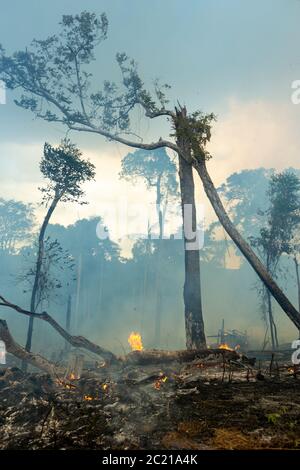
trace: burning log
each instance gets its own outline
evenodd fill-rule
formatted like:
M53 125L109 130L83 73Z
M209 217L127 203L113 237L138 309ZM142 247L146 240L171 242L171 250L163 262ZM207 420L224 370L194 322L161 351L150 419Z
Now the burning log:
M16 311L21 314L31 317L46 321L48 323L69 343L74 347L78 348L82 348L102 357L104 359L110 363L118 362L117 357L111 352L90 341L86 338L82 336L73 336L68 333L57 321L46 312L38 313L32 312L24 309L8 301L2 296L0 294L0 306L7 307Z
M0 339L4 341L6 346L6 351L18 358L27 362L37 368L53 376L56 376L64 373L64 370L46 359L38 354L34 354L30 352L28 352L17 343L15 341L11 335L5 320L0 319Z

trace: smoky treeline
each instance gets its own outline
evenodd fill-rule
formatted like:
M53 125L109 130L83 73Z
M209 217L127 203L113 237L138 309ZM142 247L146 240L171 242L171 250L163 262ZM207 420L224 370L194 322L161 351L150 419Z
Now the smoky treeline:
M182 292L184 281L184 257L183 240L172 236L161 239L137 238L132 242L131 255L124 257L120 246L109 238L101 240L97 235L97 226L104 223L100 216L79 220L68 226L50 223L45 234L45 256L41 278L45 280L41 297L37 299L36 312L47 311L73 334L81 334L117 352L128 350L127 338L131 331L141 331L146 347L183 348L185 343ZM207 335L215 335L224 317L227 326L243 330L247 329L252 346L262 346L264 339L272 343L268 326L269 322L264 293L260 282L224 232L219 222L214 221L206 227L204 246L200 253L201 263L201 287L204 319ZM25 308L29 306L33 286L38 246L39 223L35 216L35 207L21 202L0 199L0 278L2 294ZM251 241L257 253L264 258L257 241L268 224L268 208L270 204L270 183L276 172L261 168L256 170L245 170L230 176L218 190L234 222L247 239ZM33 340L35 351L50 354L57 359L65 346L61 339L43 322L35 322ZM285 253L278 261L274 274L291 299L297 304L297 284L294 257ZM17 314L3 309L2 316L8 319L14 335L23 344L26 340L28 319ZM272 310L276 324L280 326L278 335L281 344L289 338L290 324L274 305ZM299 170L290 169L282 173L299 177Z

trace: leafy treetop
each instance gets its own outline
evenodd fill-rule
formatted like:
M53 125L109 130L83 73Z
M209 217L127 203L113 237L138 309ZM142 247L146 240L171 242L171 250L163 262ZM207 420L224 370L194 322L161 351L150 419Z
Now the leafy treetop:
M84 193L80 185L95 178L95 168L92 163L82 158L82 154L75 144L71 143L69 139L64 139L58 147L52 147L49 143L45 143L43 157L40 164L40 170L44 177L49 180L48 185L44 188L40 188L44 195L44 203L53 198L53 192L57 199L63 202L79 202Z

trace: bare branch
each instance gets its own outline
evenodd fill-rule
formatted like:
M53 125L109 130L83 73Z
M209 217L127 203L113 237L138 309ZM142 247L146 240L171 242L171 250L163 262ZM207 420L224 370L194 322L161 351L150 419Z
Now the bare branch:
M159 148L166 147L171 149L178 153L179 151L177 145L172 142L166 140L160 139L156 142L150 143L148 144L140 142L136 142L129 140L100 128L98 128L90 124L90 127L84 126L80 127L75 125L69 124L69 129L81 132L86 132L95 133L103 136L109 139L120 143L130 147L143 149L146 150L154 150Z
M57 321L46 312L39 313L35 313L24 309L8 301L2 296L0 294L0 306L7 307L16 311L21 314L34 318L46 321L48 323L67 341L74 347L81 348L85 349L100 356L106 360L110 362L116 362L118 361L115 355L109 351L106 350L96 344L81 336L73 336L68 333Z

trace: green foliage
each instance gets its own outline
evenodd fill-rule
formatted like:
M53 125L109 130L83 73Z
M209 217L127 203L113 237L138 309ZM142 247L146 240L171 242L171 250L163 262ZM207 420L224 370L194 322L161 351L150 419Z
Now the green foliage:
M44 152L42 160L40 164L40 169L44 177L49 180L47 187L40 190L44 193L44 200L47 202L55 196L62 202L79 202L80 198L85 194L81 187L82 184L93 179L95 175L95 168L92 163L83 159L80 150L72 143L68 140L63 140L59 146L54 147L47 143L44 146Z
M183 117L180 113L175 124L175 133L171 135L176 136L176 139L187 142L191 150L193 158L197 160L207 160L211 158L211 156L205 148L211 137L211 127L212 123L216 118L213 113L208 114L204 114L200 111L197 111L189 115Z
M271 176L268 193L269 199L269 208L262 215L267 216L266 222L265 226L260 229L260 233L258 237L252 237L251 241L265 259L268 269L274 273L280 258L283 254L289 254L291 250L291 243L296 229L299 225L300 219L300 180L294 173L287 171Z
M60 24L60 32L43 40L34 40L29 47L22 51L17 51L11 56L7 56L4 49L0 44L0 78L10 90L22 90L21 96L15 100L16 104L33 112L36 116L46 120L65 124L70 128L75 125L85 126L97 133L97 128L116 133L129 130L130 124L129 113L138 103L150 112L158 109L156 102L145 89L142 81L138 74L136 63L123 53L118 53L116 59L121 71L122 79L121 86L102 77L103 86L95 90L91 84L91 74L88 67L95 58L94 54L96 46L107 38L108 20L104 13L98 17L95 13L85 11L78 15L64 15ZM167 102L164 91L168 86L164 84L161 88L156 80L154 84L154 92L156 99L161 106Z
M266 417L269 423L273 425L278 425L281 418L288 412L288 408L284 406L283 405L277 412L266 414Z
M268 422L269 423L275 425L279 424L278 423L278 421L281 417L281 414L277 413L271 413L266 415Z

